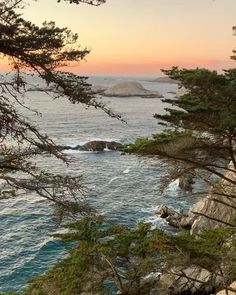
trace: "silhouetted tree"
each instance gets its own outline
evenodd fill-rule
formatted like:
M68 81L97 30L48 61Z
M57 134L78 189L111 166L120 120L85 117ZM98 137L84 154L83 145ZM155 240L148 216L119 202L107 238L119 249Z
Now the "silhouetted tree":
M44 22L40 27L23 18L22 13L25 4L24 0L0 0L0 55L1 59L8 62L12 69L10 74L2 73L0 77L0 168L1 191L6 188L8 192L2 193L0 198L5 198L14 194L19 190L34 192L45 198L74 213L91 213L91 209L87 205L83 196L83 190L80 184L80 177L76 177L54 174L38 167L36 163L36 157L42 157L51 156L68 163L68 159L61 152L50 138L38 130L37 126L26 120L20 111L19 107L26 107L23 98L29 87L27 83L28 77L33 75L44 82L43 90L53 98L65 97L73 104L82 104L88 107L100 108L111 116L116 117L105 105L91 94L90 85L85 78L72 73L59 70L73 63L79 63L90 52L86 48L82 50L78 44L78 35L73 33L67 28L58 28L54 22ZM77 4L82 3L98 5L106 1L93 1L79 0L68 2Z

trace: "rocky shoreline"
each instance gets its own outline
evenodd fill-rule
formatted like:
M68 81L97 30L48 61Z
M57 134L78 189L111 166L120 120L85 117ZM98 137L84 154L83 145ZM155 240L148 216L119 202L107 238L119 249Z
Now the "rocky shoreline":
M203 198L195 204L189 209L187 213L182 213L175 210L164 205L159 206L156 213L166 220L169 224L175 227L182 229L186 229L190 230L191 234L196 234L207 228L208 229L220 227L233 226L233 220L236 215L236 208L235 201L236 189L234 185L229 183L227 180L223 179L211 188L208 195ZM225 175L226 178L236 181L236 175L233 171L228 171ZM227 167L232 170L233 168L232 163Z
M223 227L233 226L232 220L236 217L236 211L235 198L230 196L236 196L236 189L234 185L229 183L226 179L221 179L218 183L211 187L209 193L199 201L192 206L187 212L180 212L161 204L157 209L156 214L165 219L168 224L176 228L190 231L190 233L196 235L200 234L202 230ZM168 294L175 295L203 295L216 294L216 290L221 288L223 284L221 276L210 272L209 270L194 264L184 265L180 267L172 268L160 276L159 281L161 289L168 290ZM73 146L58 146L62 150L70 150L89 151L102 152L108 150L116 151L123 147L121 143L113 141L94 140L81 145ZM182 190L190 192L192 191L193 178L188 175L179 179L179 186ZM233 166L231 162L228 167L229 169L225 175L226 178L236 182L236 175L233 171ZM224 290L218 294L226 294Z
M221 179L214 187L212 187L207 195L191 207L186 213L182 213L175 210L164 205L160 205L157 209L156 214L167 221L169 225L181 229L189 230L191 234L198 235L205 229L212 229L220 227L232 227L234 226L233 222L236 215L236 207L235 202L236 190L235 185L232 184L225 179ZM203 295L216 294L215 290L225 284L221 276L210 272L204 268L194 265L191 265L170 269L168 273L163 274L160 278L160 283L165 290L169 290L171 295ZM228 167L231 171L226 172L225 177L234 181L236 181L236 174L233 170L233 166L231 162ZM236 292L223 290L218 293L218 295L225 294L236 294ZM235 283L231 284L236 288L235 287ZM222 266L223 268L228 266Z

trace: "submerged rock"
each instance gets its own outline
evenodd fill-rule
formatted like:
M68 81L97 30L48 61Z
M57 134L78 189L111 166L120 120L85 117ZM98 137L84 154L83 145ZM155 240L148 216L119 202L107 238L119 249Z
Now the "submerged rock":
M102 93L104 96L108 96L127 97L138 96L148 98L160 98L163 96L159 94L159 93L155 91L151 91L146 89L139 83L135 81L131 81L127 82L123 82L115 85L109 88Z

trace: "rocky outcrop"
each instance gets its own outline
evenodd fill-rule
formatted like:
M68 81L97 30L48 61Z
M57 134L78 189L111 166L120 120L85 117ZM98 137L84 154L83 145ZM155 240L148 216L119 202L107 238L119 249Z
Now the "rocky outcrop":
M207 196L192 206L186 214L182 214L174 210L163 205L159 206L157 212L161 217L166 219L169 224L175 227L186 229L190 229L192 234L198 233L204 229L209 228L215 228L223 226L233 226L236 215L236 186L225 179L220 180L211 190ZM236 173L232 171L228 171L225 175L225 177L233 181L236 181ZM192 184L187 178L186 183L187 187ZM234 170L231 163L228 168Z
M182 214L165 206L160 206L157 212L161 217L165 218L168 223L176 227L190 229L192 234L197 234L207 228L213 228L225 226L233 226L233 221L236 216L236 186L232 182L236 181L236 173L231 162L228 167L229 169L222 179L215 185L211 189L211 190L207 196L195 204L186 214ZM164 294L173 295L192 295L215 294L215 289L219 289L223 285L222 276L211 273L207 270L196 265L189 265L191 266L175 267L170 269L167 274L163 274L160 279L162 289L165 290ZM224 290L223 290L216 295L235 294L232 290L236 286L235 282L234 285L230 285L228 293ZM223 268L227 267L227 263ZM232 255L235 255L234 251Z
M105 150L117 150L121 145L120 143L113 141L107 141L95 140L86 143L82 145L78 145L73 147L71 146L65 146L61 145L57 147L61 150L70 150L89 151L96 151L101 152Z
M135 81L131 81L127 82L123 82L115 85L109 88L102 93L105 96L125 97L140 96L140 97L149 98L160 98L162 97L159 93L155 91L151 91L146 89L139 83Z
M165 219L168 223L170 225L177 228L190 230L193 223L196 217L194 216L189 216L185 214L178 212L175 210L164 205L161 205L157 208L156 213L156 214L160 215L160 217Z
M77 150L78 149L82 151L104 151L105 149L112 150L117 150L121 145L120 143L113 141L104 141L94 140L96 141L91 141L80 146L77 146Z
M236 185L231 183L225 179L222 179L219 183L212 188L210 193L205 198L201 200L192 207L189 211L188 215L191 216L195 215L196 217L192 225L191 229L191 233L197 233L206 228L216 228L222 226L232 226L234 220L236 216ZM226 178L236 181L236 172L228 171L225 175ZM228 168L233 170L233 166L231 163Z
M191 265L187 267L177 267L170 270L167 274L163 274L160 278L160 285L162 290L166 290L164 294L175 295L199 295L210 294L214 292L215 287L217 284L218 279L214 276L207 270L195 265Z

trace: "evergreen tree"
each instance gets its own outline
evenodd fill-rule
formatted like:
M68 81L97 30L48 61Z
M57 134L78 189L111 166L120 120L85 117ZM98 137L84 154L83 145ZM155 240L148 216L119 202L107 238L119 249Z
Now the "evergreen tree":
M234 200L236 195L231 193L228 196L226 190L221 190L219 180L224 179L224 186L229 186L231 191L236 184L236 69L225 70L223 74L218 74L217 72L199 68L191 70L174 67L170 70L164 71L169 77L179 81L180 85L185 89L185 94L172 99L163 99L163 102L171 106L166 108L166 113L163 115L155 114L159 124L163 124L166 128L162 133L156 134L151 138L138 139L135 143L124 147L124 151L150 155L159 156L173 164L173 169L170 173L168 181L175 179L184 175L190 175L201 178L209 184L215 186L214 192L225 194L230 200Z
M37 127L27 120L19 110L21 106L27 108L24 102L24 96L29 87L27 84L28 78L34 76L43 81L45 86L42 90L53 98L58 99L64 97L74 104L80 104L102 109L111 116L116 117L102 102L97 100L91 93L90 85L85 78L69 72L64 72L59 69L71 64L78 63L90 52L86 49L80 49L78 42L78 35L73 33L67 28L58 28L54 22L44 22L41 27L23 18L22 13L26 3L22 0L0 0L0 53L1 59L10 64L12 68L11 74L1 73L0 78L0 136L1 140L0 151L0 179L3 184L0 188L8 191L1 194L0 198L5 198L17 194L17 190L35 192L41 196L74 213L78 212L87 214L93 212L84 201L83 190L80 184L80 177L74 177L56 174L39 168L36 163L35 158L49 156L54 157L68 164L68 159L62 154L60 150L48 136L40 132ZM84 3L95 5L99 5L105 2L104 0L89 1L85 0L68 1L75 4ZM31 82L30 88L34 87Z

